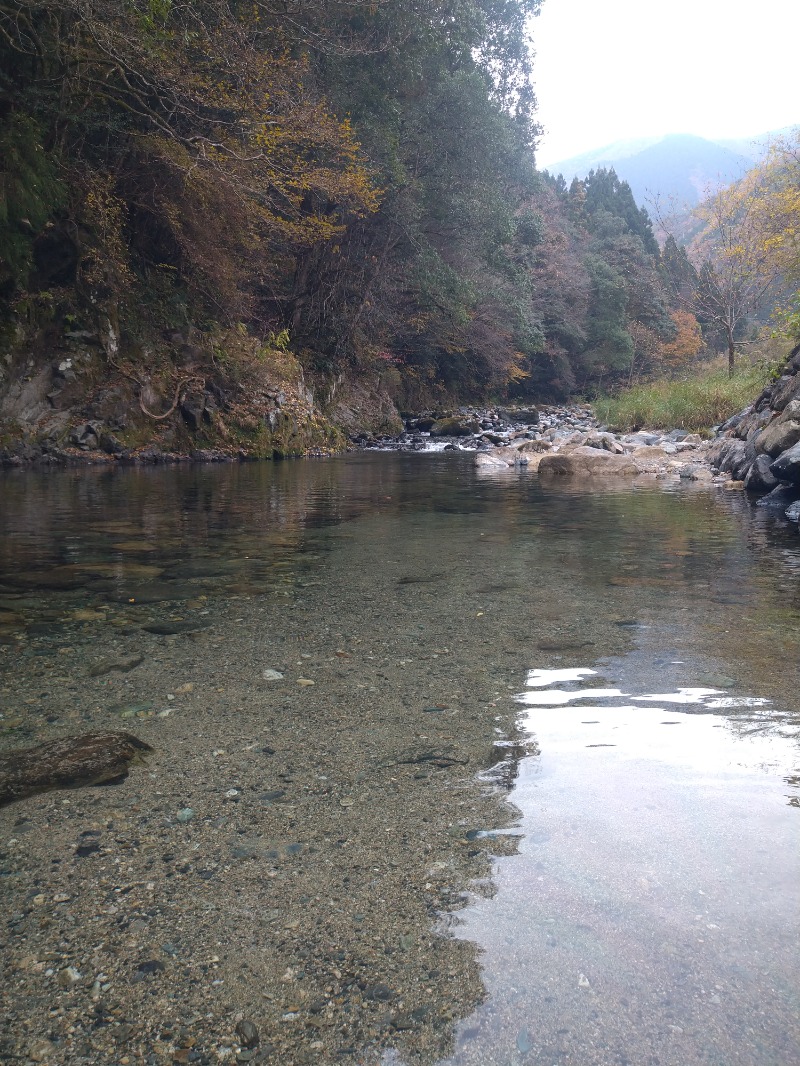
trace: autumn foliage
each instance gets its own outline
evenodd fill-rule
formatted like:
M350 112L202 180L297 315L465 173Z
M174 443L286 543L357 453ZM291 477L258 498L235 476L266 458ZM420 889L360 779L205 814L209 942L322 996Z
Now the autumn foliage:
M536 128L529 29L540 0L253 0L249 2L150 0L0 0L0 314L11 318L16 305L45 292L78 318L104 307L118 322L131 351L145 351L151 338L190 330L212 351L214 336L244 330L256 343L284 334L306 371L331 389L345 375L391 382L400 405L499 394L554 398L611 387L673 370L694 358L712 319L684 302L685 291L696 292L698 273L678 246L659 251L649 219L614 171L599 170L573 185L534 169ZM768 257L787 277L796 276L796 156L784 145L769 162L771 196L753 203Z

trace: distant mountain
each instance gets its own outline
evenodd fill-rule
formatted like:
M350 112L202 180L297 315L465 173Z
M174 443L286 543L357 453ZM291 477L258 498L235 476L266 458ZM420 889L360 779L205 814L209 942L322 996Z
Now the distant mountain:
M548 171L553 174L561 173L569 183L573 177L583 178L593 169L613 167L619 177L628 182L638 205L647 207L657 197L668 207L671 202L677 207L690 207L697 203L708 189L728 184L742 176L763 153L763 146L770 134L750 140L713 141L689 134L676 134L658 138L643 138L638 140L618 142L549 166Z

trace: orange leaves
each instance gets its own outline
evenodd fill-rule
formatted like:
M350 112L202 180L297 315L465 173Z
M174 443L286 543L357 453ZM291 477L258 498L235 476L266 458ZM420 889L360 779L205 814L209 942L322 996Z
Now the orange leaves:
M670 367L678 367L689 361L699 353L703 344L700 326L696 318L691 312L679 310L671 313L671 317L676 327L676 336L674 340L664 345L662 351L662 358Z

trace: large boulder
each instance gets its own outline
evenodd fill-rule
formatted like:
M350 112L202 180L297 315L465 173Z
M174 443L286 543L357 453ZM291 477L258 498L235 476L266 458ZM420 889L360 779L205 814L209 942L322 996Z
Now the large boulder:
M543 455L538 468L540 475L560 476L623 477L634 476L640 472L638 466L629 456L616 454L593 447L579 446L569 451Z
M737 427L734 435L741 440L749 440L757 435L770 421L773 417L773 412L766 408L765 410L753 411L745 417Z
M476 420L456 417L447 417L435 422L431 428L430 432L432 436L439 437L449 436L458 437L469 436L480 432L480 425Z
M507 458L500 454L496 454L502 450L498 449L491 452L477 452L475 459L476 465L480 467L499 470L502 469L506 470L513 465L513 456Z
M708 482L713 479L713 475L710 469L699 464L690 463L684 465L679 468L678 473L681 480L685 480L701 482Z
M542 440L525 440L514 445L519 454L529 456L544 453L551 450L552 446L548 441Z
M707 457L710 463L721 471L731 473L735 478L743 477L746 472L745 467L750 463L745 442L734 438L724 438L714 443L709 450Z
M88 421L73 428L70 432L68 438L68 443L83 450L95 450L99 448L99 438L103 429L102 424L98 421Z
M641 446L634 448L627 454L635 463L640 473L660 473L668 467L669 457L663 448L655 446Z
M527 407L525 408L508 408L498 409L498 416L513 425L538 425L540 418L539 410L535 407Z
M777 479L795 484L800 484L800 443L797 443L782 453L770 466L770 471Z
M180 412L190 429L196 432L201 428L206 407L206 399L204 390L200 389L196 389L185 394L180 403Z
M602 449L617 454L623 454L625 450L623 446L613 434L607 432L589 433L585 440L586 446L598 449Z
M796 373L782 376L773 387L773 393L771 405L774 410L780 412L784 411L790 402L800 399L800 376Z
M771 491L780 483L770 469L772 460L766 455L761 455L756 458L745 479L745 489L750 492L759 493L766 493Z
M800 441L800 401L794 399L785 407L783 411L764 428L755 440L756 451L760 454L765 453L771 456L776 457Z
M779 484L769 493L758 500L755 506L773 510L785 511L798 497L800 490L796 485L785 484Z

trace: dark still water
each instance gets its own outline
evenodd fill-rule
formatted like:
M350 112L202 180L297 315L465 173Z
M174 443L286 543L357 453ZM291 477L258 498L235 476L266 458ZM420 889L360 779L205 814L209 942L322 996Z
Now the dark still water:
M386 1063L783 1066L800 1061L800 673L800 538L739 496L697 486L541 484L534 474L476 472L468 455L374 455L236 466L8 474L0 482L0 752L90 730L126 729L153 746L154 754L116 785L42 793L0 809L0 929L9 1005L0 1054L53 1063L181 1062Z

